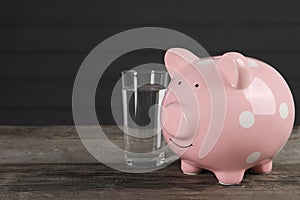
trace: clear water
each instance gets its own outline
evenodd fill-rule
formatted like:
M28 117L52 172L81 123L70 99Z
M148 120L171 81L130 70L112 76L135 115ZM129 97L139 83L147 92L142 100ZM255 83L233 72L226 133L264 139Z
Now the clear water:
M160 115L160 106L166 90L162 85L154 84L147 84L140 87L135 91L132 89L122 89L123 104L124 128L125 133L124 136L125 158L128 165L143 167L158 166L164 163L165 158L165 154L162 148L165 146L165 142L161 132Z

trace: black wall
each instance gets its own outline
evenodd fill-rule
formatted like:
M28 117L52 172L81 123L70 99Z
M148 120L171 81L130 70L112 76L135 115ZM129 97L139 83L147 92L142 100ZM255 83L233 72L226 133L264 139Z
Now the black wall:
M72 124L72 92L73 82L81 63L85 57L95 46L108 37L125 30L138 27L153 26L171 28L189 35L203 45L211 55L215 55L234 50L249 56L258 58L274 66L286 79L294 94L297 109L300 109L300 76L298 72L300 51L300 1L263 1L259 0L245 1L236 0L216 1L211 0L201 1L197 0L187 1L180 0L164 1L152 1L130 0L120 1L112 0L106 1L92 0L10 0L8 1L0 1L0 37L0 124L25 124L29 125L54 124ZM114 123L109 111L110 100L110 91L114 83L119 77L119 72L123 69L149 62L163 62L163 51L146 50L129 53L123 56L111 65L103 79L106 84L106 88L97 92L97 111L108 116L100 119L101 123L106 124ZM300 115L295 122L300 125Z

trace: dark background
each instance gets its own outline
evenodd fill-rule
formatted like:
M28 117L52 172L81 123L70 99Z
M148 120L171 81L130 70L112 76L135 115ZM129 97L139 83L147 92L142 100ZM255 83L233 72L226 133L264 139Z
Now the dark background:
M0 65L1 69L0 78L0 124L36 125L57 124L72 124L72 89L74 80L81 63L87 54L97 45L108 37L128 29L147 26L153 26L170 28L185 33L202 44L211 55L222 54L227 51L237 51L249 56L260 59L272 65L285 77L293 92L297 109L300 110L300 76L298 72L300 47L300 1L263 1L259 0L245 1L236 0L216 1L211 0L201 1L197 0L189 1L178 0L166 1L153 1L130 0L120 1L112 0L108 1L92 0L10 0L0 2ZM136 65L151 62L163 62L163 52L156 50L144 50L126 54L112 64L102 79L105 87L97 91L97 110L103 117L99 120L103 124L110 124L114 123L110 113L110 92L122 69L128 69ZM296 116L296 124L300 124L300 116Z

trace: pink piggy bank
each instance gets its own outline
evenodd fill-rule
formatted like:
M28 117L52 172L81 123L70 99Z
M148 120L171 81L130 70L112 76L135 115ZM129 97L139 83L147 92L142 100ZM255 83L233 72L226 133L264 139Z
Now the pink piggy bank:
M185 174L192 175L199 174L203 168L213 172L221 184L228 185L238 184L242 181L245 170L250 169L258 173L269 173L272 168L272 161L274 157L283 147L287 141L292 130L295 115L293 97L287 84L280 74L273 68L267 64L256 59L247 57L235 52L230 52L220 56L209 58L199 58L187 50L179 48L172 48L165 53L165 64L171 79L162 103L161 117L164 137L172 151L181 157L181 169Z

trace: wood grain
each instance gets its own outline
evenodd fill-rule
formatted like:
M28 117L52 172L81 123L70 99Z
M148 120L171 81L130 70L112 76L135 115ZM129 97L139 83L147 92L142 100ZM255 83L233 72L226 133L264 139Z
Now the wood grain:
M72 109L72 98L73 82L67 81L59 81L12 81L1 84L0 93L0 97L1 101L0 108L5 110L6 109L20 108L37 109L52 109L50 108L56 109L60 108L65 109ZM111 95L113 91L115 85L118 79L112 79L108 80L101 81L101 87L99 86L96 93L97 108L104 110L109 110L111 103ZM300 107L300 93L298 93L298 88L300 88L300 80L295 80L291 79L293 80L288 80L288 84L289 84L294 96L296 101L296 105ZM121 102L121 97L119 94L120 100ZM86 83L89 83L87 79ZM119 108L122 109L121 105Z
M63 26L0 26L1 35L0 42L1 43L0 50L1 53L30 53L34 52L49 53L87 53L104 40L109 37L126 30L136 28L136 26L131 26L122 26L74 26L76 27ZM221 52L233 50L240 51L300 51L300 40L295 39L299 35L300 29L300 25L289 24L279 25L253 25L237 26L231 25L227 26L223 25L217 25L193 26L183 24L179 25L173 25L163 26L183 33L191 37L201 44L208 51L216 51ZM107 53L116 51L112 48L106 49Z
M22 54L14 53L12 54L6 53L4 54L0 54L0 65L4 73L0 73L0 81L3 82L11 80L18 81L27 81L31 80L42 81L74 81L75 78L81 64L85 58L87 54L77 53L56 54L46 53L34 53ZM298 56L300 52L286 51L272 51L268 52L250 51L244 51L245 55L259 59L271 65L283 75L287 79L299 79L298 71ZM106 73L104 78L108 80L115 77L120 74L123 65L128 68L133 67L139 63L156 62L163 63L163 53L151 51L144 51L140 52L136 52L127 54L116 60L118 61L114 63L108 68L111 68L110 73ZM212 56L224 53L223 51L218 52L216 51L210 51L211 56Z
M281 1L262 1L258 0L246 1L241 4L240 0L220 1L215 0L207 1L202 1L200 5L198 0L184 2L177 0L171 2L165 1L149 1L129 0L124 3L117 0L103 1L91 0L87 1L81 0L66 0L62 1L58 0L27 0L26 2L21 0L3 0L0 9L1 24L17 24L32 25L59 24L63 25L70 24L76 25L80 24L89 25L95 25L112 24L117 26L121 24L149 26L167 24L211 24L215 23L234 24L241 24L250 23L254 24L283 23L300 23L299 11L298 8L299 4L297 0Z
M124 173L112 169L96 161L82 146L73 126L50 126L32 127L0 126L0 199L126 199L217 199L300 199L300 145L300 128L295 129L286 146L275 159L272 173L268 175L255 175L247 172L242 183L236 186L225 187L218 184L213 174L207 171L196 176L186 176L180 170L178 161L163 169L149 173L137 174ZM122 141L122 134L116 126L106 126L102 128L111 141ZM91 131L96 127L90 126L88 127Z
M299 1L295 0L283 1L266 1L254 0L241 3L237 0L217 1L201 1L193 0L186 2L175 0L171 2L165 1L146 1L130 0L126 1L112 0L108 1L90 0L42 0L2 0L0 4L0 64L1 68L0 79L0 124L25 124L29 125L54 124L73 124L71 109L71 95L73 83L80 65L85 57L94 47L107 38L122 31L134 28L149 26L170 28L186 34L198 41L212 55L219 55L229 51L237 51L265 61L274 66L287 80L293 91L297 108L299 110L299 85L298 60L300 49L300 42L298 38L300 31ZM114 81L119 75L121 70L152 61L163 62L163 56L156 53L149 53L144 52L126 57L112 64L103 79L106 83L104 90L99 94L107 98ZM108 113L110 99L100 97L97 106L102 113ZM107 124L115 123L113 119L109 114L103 122ZM298 112L296 124L300 124L300 118ZM107 54L113 54L112 49L107 49Z

